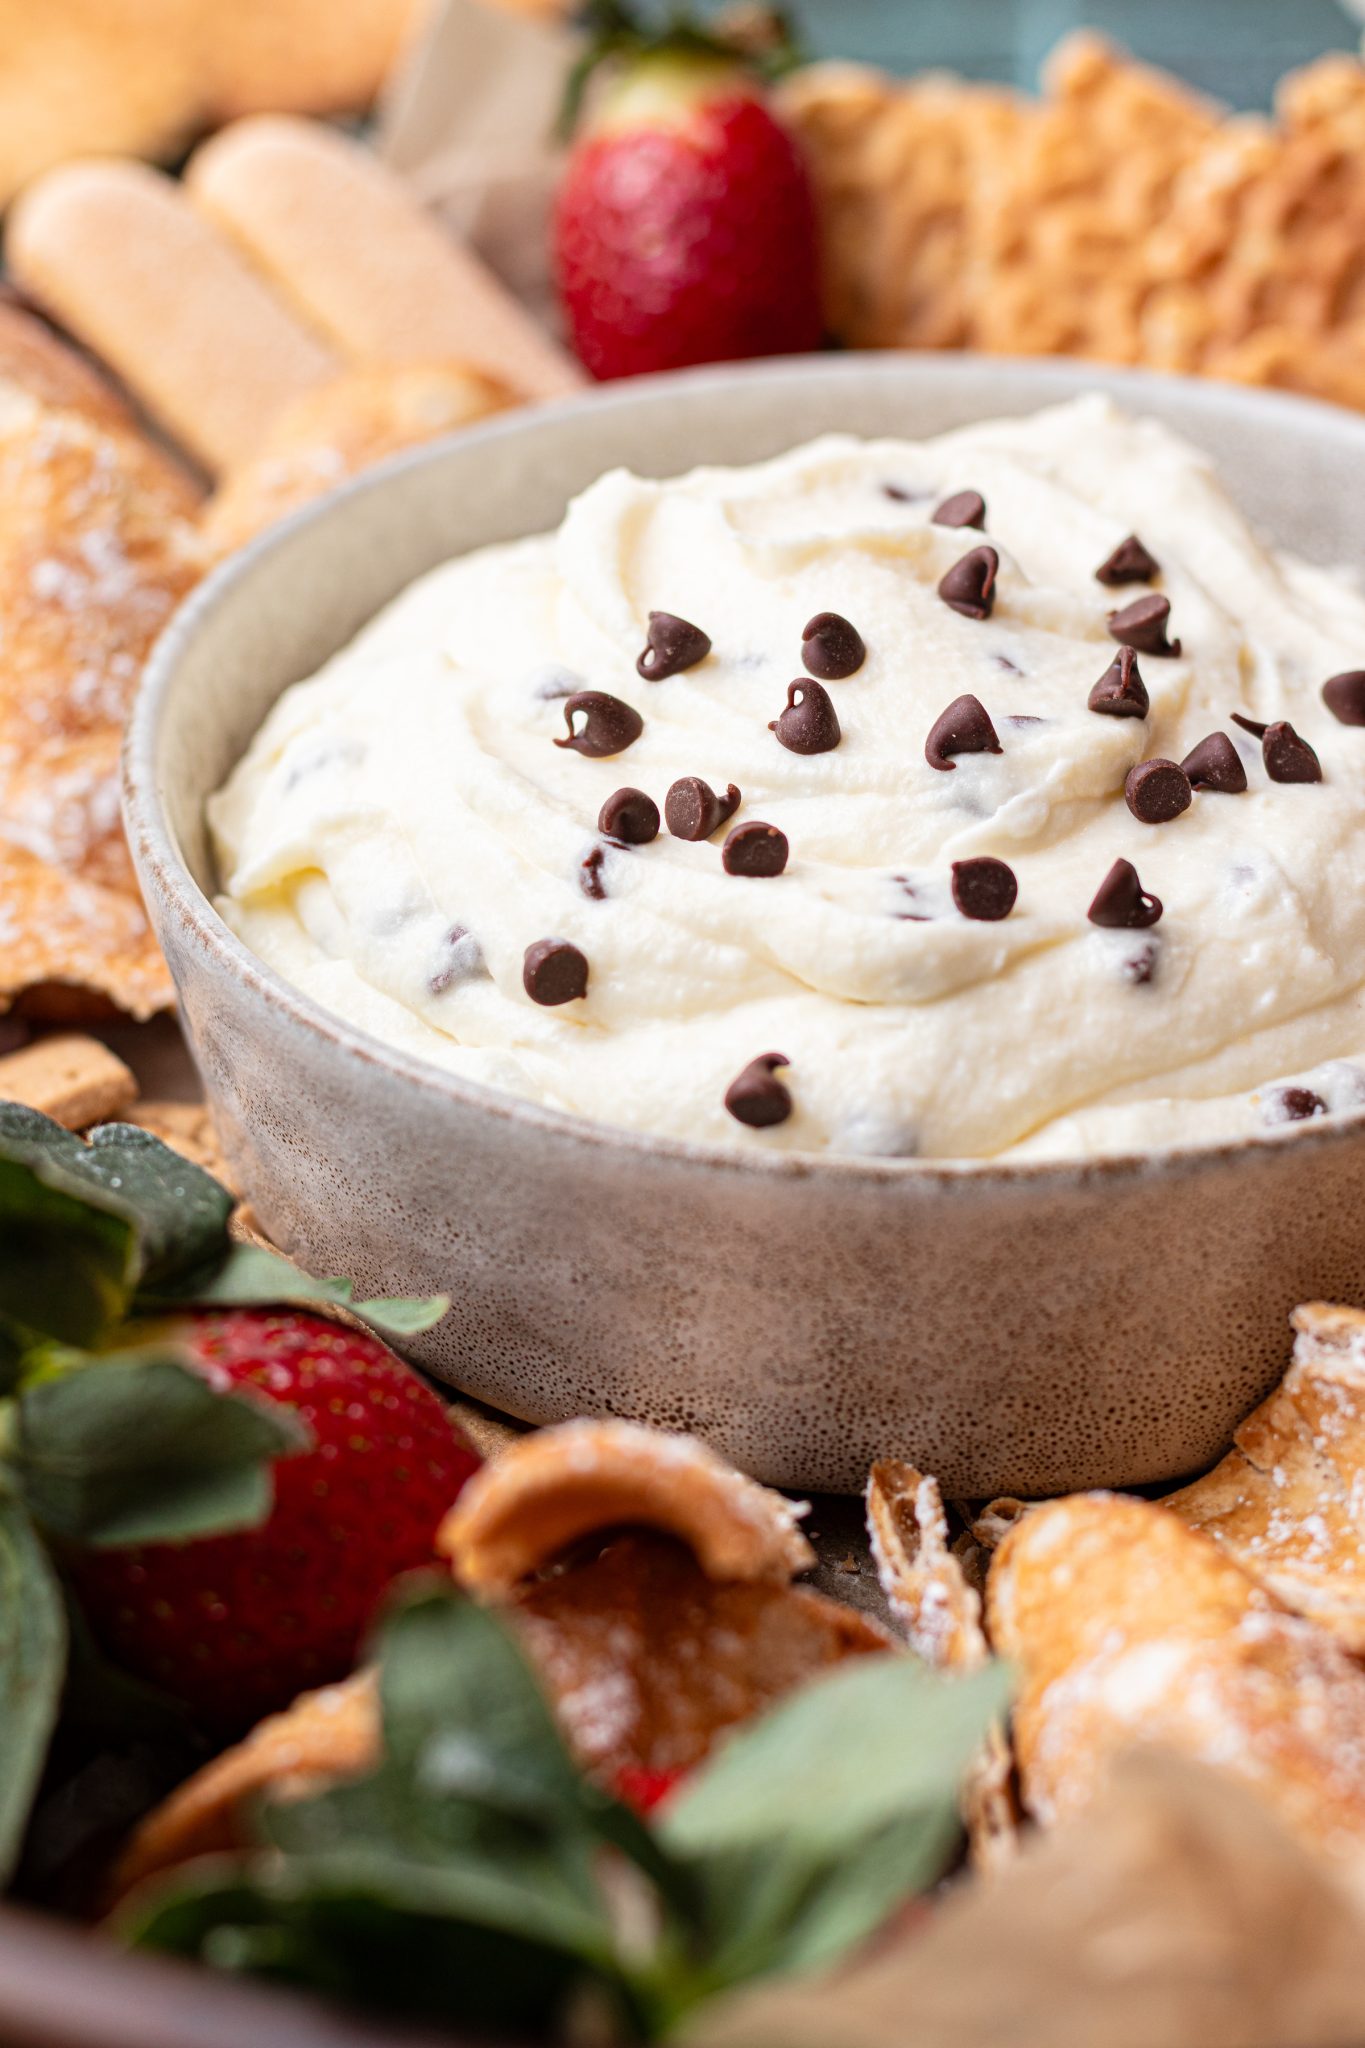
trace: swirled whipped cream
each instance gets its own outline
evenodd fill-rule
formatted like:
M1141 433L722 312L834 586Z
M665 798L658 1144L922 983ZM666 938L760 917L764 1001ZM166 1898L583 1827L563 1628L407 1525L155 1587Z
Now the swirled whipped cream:
M1365 612L1351 581L1266 549L1229 502L1203 457L1166 430L1090 398L921 443L825 438L768 463L657 482L614 471L573 501L558 532L476 552L423 577L315 676L285 692L210 810L228 922L255 952L316 1001L379 1039L482 1083L644 1133L775 1148L905 1156L1083 1155L1203 1141L1365 1105Z

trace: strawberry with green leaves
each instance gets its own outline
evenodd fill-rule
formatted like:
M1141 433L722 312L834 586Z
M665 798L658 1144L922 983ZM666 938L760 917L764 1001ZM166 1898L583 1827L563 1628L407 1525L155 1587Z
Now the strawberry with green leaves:
M315 1312L344 1307L378 1332L415 1335L445 1313L446 1300L353 1302L349 1282L313 1280L277 1255L229 1240L230 1194L140 1128L104 1125L87 1145L30 1109L0 1103L0 1728L0 1876L12 1865L62 1704L73 1594L95 1638L115 1660L222 1726L244 1725L301 1690L350 1670L378 1602L394 1575L432 1560L435 1529L478 1460L434 1394L375 1337Z
M553 260L569 336L584 365L598 378L614 378L708 362L802 352L818 348L822 334L817 228L810 183L797 146L770 111L759 69L725 40L676 23L656 34L642 30L618 0L598 0L585 11L591 40L570 92L575 106L588 72L605 63L612 74L570 151L553 211Z

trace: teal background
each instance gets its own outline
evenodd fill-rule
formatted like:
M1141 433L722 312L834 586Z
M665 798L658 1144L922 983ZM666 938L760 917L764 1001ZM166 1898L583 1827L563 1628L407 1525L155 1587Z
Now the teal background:
M1274 83L1284 71L1332 48L1358 49L1362 25L1334 0L1088 0L1088 4L1068 4L1068 0L790 0L788 10L817 54L864 59L904 72L940 64L976 76L1034 86L1040 60L1063 33L1084 22L1102 29L1144 57L1175 70L1199 86L1243 108L1267 106Z

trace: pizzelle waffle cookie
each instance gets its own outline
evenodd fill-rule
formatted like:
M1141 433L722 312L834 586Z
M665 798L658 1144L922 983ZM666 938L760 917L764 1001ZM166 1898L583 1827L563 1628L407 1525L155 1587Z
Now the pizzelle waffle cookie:
M6 657L0 668L0 1008L24 995L31 1011L69 1016L112 1005L143 1017L170 1003L170 983L142 908L119 820L117 770L123 723L145 656L174 609L201 574L204 557L195 525L196 494L170 462L139 435L123 409L83 362L24 314L0 307L0 611Z
M1365 63L1334 55L1284 80L1273 120L1232 116L1160 72L1138 64L1090 32L1077 32L1053 53L1038 101L933 75L903 83L852 66L820 65L795 75L782 89L782 108L808 150L824 219L830 323L841 339L858 346L967 346L1005 353L1069 353L1287 388L1365 408Z

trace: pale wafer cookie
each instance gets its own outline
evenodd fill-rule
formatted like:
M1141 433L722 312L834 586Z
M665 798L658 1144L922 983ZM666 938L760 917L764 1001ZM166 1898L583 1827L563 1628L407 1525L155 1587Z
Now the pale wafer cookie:
M207 509L202 528L207 545L215 555L228 553L260 531L388 455L474 423L512 403L508 392L482 375L457 364L413 364L352 370L306 394L282 411L254 456L229 473Z
M112 367L165 429L213 473L244 457L282 407L338 368L327 347L295 317L228 240L205 219L170 178L129 161L91 160L55 170L29 188L12 214L6 243L10 264L22 287Z
M426 216L400 182L360 145L318 125L282 118L260 118L225 130L196 153L187 172L188 188L198 208L236 242L287 302L347 361L364 364L460 361L529 397L548 398L574 390L584 382L582 372L534 323L478 259L455 243Z

